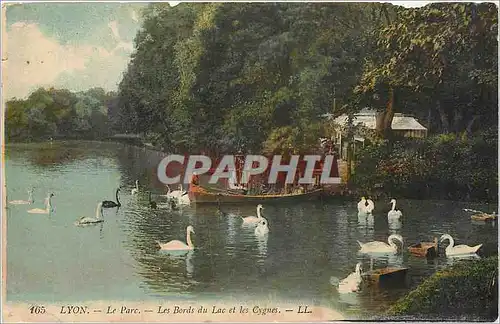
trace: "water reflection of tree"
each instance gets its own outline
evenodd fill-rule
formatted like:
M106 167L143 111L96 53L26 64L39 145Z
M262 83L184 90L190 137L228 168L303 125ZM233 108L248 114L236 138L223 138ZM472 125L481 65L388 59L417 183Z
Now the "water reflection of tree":
M116 148L113 143L106 143L82 141L54 141L53 143L47 142L19 145L14 145L8 149L8 157L14 159L20 156L28 161L33 165L44 167L58 167L78 161L85 160L93 158L97 158L101 159L107 157L111 158L114 157Z
M63 145L59 145L55 144L53 145L43 144L33 150L28 156L29 160L35 165L42 166L46 166L61 165L70 163L78 160L82 160L87 158L85 150L77 147L71 147Z
M157 174L157 168L162 159L166 156L165 153L148 149L143 147L138 147L125 144L117 144L121 146L117 153L117 158L120 170L127 181L131 182L139 179L140 185L149 188L153 188L161 192L165 190L165 185L159 181Z

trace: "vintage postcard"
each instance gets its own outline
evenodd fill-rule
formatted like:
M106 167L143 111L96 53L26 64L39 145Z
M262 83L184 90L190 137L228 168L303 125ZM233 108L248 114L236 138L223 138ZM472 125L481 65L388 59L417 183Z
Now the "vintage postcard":
M346 2L2 2L2 213L2 322L313 322L372 321L498 321L498 2L432 2L428 1Z

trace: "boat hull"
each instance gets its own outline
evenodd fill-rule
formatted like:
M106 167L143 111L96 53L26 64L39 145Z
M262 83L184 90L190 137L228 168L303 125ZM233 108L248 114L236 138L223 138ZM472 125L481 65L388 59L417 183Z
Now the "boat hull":
M473 215L471 216L471 220L478 221L482 221L487 222L496 221L499 219L495 216L486 214L480 214L478 215Z
M410 246L408 250L409 250L411 254L415 256L422 257L432 258L437 256L437 250L436 246L432 243L420 243L422 244L417 244Z
M438 250L438 242L436 237L433 242L423 242L411 245L408 249L411 254L415 256L422 257L432 258L437 256Z
M275 195L254 195L234 194L230 194L223 192L210 191L198 186L192 186L189 192L189 196L192 202L196 204L216 204L219 202L225 204L240 204L271 203L277 203L301 200L310 200L317 199L324 190L319 189L304 193L297 194Z

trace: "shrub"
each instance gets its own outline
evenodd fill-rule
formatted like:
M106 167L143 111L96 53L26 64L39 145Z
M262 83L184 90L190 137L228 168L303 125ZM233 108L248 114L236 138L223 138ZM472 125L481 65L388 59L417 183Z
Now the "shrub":
M414 290L394 304L385 314L392 319L402 318L425 319L441 319L446 320L455 319L495 320L498 315L498 255L483 260L463 261L443 270L437 272L426 280Z
M403 139L391 145L387 142L368 146L357 152L355 172L351 180L353 186L368 191L373 191L377 184L381 184L384 192L390 195L397 192L399 196L410 198L426 198L464 200L486 200L497 201L496 189L498 184L497 157L497 139L492 132L484 132L471 139L465 138L451 134L443 135L421 139Z

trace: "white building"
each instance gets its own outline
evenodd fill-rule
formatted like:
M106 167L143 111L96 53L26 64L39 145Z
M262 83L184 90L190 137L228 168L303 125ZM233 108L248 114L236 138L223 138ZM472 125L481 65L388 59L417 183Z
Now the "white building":
M391 127L395 135L417 138L422 138L427 136L427 128L422 125L413 117L399 113L395 113L392 122ZM376 111L368 108L364 108L359 112L354 115L353 124L358 125L360 124L368 129L375 130L376 128ZM348 118L347 114L336 117L332 114L325 114L322 116L330 120L331 120L343 128L347 126ZM343 140L341 132L337 132L336 136L332 140L339 150L342 158L346 156L346 148L342 145ZM365 139L360 136L354 136L355 141L364 144Z

